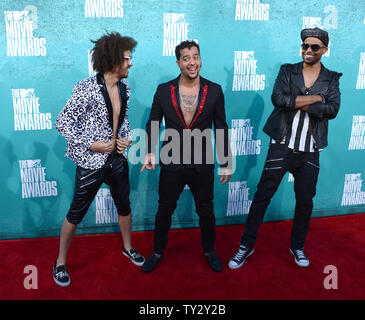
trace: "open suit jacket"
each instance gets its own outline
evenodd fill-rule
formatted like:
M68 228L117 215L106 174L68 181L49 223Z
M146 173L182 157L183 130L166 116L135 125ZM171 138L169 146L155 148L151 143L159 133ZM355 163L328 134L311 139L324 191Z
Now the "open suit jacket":
M295 107L295 101L297 96L306 94L306 90L302 73L303 66L303 62L293 64L285 64L281 66L279 73L276 79L271 99L274 106L274 110L269 117L263 129L264 132L277 141L281 141L291 127L290 125L297 110ZM343 74L331 71L321 65L321 71L318 78L310 89L312 95L321 94L325 99L324 103L316 103L309 105L308 112L310 120L310 129L314 139L317 149L324 149L328 144L328 120L336 117L340 106L340 100L339 79Z
M161 150L160 165L169 170L173 171L188 167L196 168L199 172L206 172L214 168L214 155L212 145L211 129L213 124L215 129L217 154L222 156L218 157L221 161L225 160L225 163L220 163L223 168L230 164L230 153L228 129L225 113L224 98L223 92L221 86L200 76L200 87L197 105L192 121L188 127L185 122L180 104L179 88L178 84L180 76L175 79L159 85L155 93L149 119L146 126L147 136L147 153L154 153L157 141L158 143L160 124L163 117L165 121L165 138ZM202 131L204 135L199 135Z

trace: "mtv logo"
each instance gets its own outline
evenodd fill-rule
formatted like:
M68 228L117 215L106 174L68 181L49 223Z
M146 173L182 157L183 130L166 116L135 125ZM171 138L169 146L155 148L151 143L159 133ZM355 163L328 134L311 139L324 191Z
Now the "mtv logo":
M353 123L356 124L360 124L365 122L365 116L357 115L355 116L353 116Z
M34 89L20 89L20 97L25 98L34 97L35 95Z
M320 17L303 17L303 29L308 28L313 28L317 27L323 29L322 20L322 18Z
M242 60L250 59L254 59L254 51L242 51L242 57L241 55Z
M243 189L247 188L247 182L245 181L237 181L235 182L229 182L229 189L232 190L236 190Z
M14 22L15 21L23 21L28 14L28 12L26 11L13 11Z
M247 187L247 182L245 181L241 181L240 184L240 189L246 189Z
M243 127L250 126L250 119L240 119L239 122L239 127Z
M239 189L240 184L239 180L238 182L229 182L229 189L232 190Z
M361 173L357 173L359 174L346 174L345 176L345 180L350 181L357 181L361 180Z
M172 14L171 18L171 22L174 23L178 23L185 22L185 14Z
M104 198L109 197L111 196L110 189L108 188L100 188L98 193L99 193L100 196Z
M358 116L358 123L365 123L365 116Z
M27 167L30 168L34 168L41 167L41 161L40 159L37 159L33 160L27 160Z

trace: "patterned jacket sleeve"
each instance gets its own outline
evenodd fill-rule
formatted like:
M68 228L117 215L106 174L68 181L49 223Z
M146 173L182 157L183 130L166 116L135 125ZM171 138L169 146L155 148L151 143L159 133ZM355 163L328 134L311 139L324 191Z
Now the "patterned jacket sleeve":
M80 94L81 90L79 83L76 83L73 89L72 95L67 102L65 106L61 111L56 120L55 126L58 131L70 144L88 149L92 143L84 135L79 123L79 120L86 111L87 102L85 99L85 97Z

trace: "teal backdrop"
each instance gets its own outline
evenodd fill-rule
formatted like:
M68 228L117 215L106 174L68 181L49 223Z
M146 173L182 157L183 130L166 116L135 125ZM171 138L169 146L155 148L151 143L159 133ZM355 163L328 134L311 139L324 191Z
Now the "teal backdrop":
M202 65L201 75L221 85L225 95L227 121L231 131L231 145L234 150L236 167L230 183L221 185L216 175L214 203L217 225L244 224L265 160L269 139L262 131L265 122L272 110L271 95L275 79L281 64L300 62L300 32L303 28L319 26L328 31L330 39L329 54L321 60L328 69L343 73L340 83L342 97L340 110L336 119L329 121L329 145L320 155L320 172L313 212L314 217L339 215L365 212L365 187L361 185L365 174L365 0L319 0L247 0L111 0L45 1L2 0L0 4L0 99L1 103L0 134L1 165L0 172L0 239L58 236L73 194L75 166L69 159L64 157L66 142L53 126L56 118L70 96L75 83L93 74L88 52L93 46L90 40L95 40L107 32L115 31L135 38L138 42L128 80L131 90L129 117L136 144L143 144L139 134L145 127L157 85L175 77L180 73L173 52L176 44L185 39L196 39L201 47ZM141 166L137 161L140 155L135 148L129 151L133 231L152 230L158 203L158 186L159 168L152 172L139 173ZM107 186L103 186L78 229L77 234L118 232L117 218ZM267 211L265 221L292 219L295 203L292 178L288 174L283 180ZM197 227L198 221L191 192L187 188L182 194L173 217L173 228Z

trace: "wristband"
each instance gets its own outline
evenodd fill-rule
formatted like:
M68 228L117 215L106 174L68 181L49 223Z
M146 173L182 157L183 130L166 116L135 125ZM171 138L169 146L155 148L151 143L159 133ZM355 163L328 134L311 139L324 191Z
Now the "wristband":
M319 95L323 98L322 99L321 103L323 104L327 101L326 100L323 94L320 93Z

